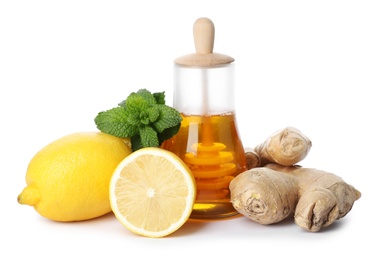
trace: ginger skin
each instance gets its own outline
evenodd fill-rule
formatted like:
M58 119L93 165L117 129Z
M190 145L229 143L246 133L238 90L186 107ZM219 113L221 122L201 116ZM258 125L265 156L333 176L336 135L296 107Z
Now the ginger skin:
M286 166L291 166L302 160L306 157L310 150L312 146L310 139L299 130L293 127L289 126L272 134L266 141L257 146L253 149L249 148L245 148L246 152L247 165L248 169L257 167L264 166L269 163L275 163Z
M306 157L312 145L311 140L295 127L286 127L270 136L267 140L254 148L245 148L248 170L235 177L230 183L231 201L236 210L250 219L261 224L271 224L279 222L293 214L295 223L302 228L308 231L315 232L330 225L347 214L352 209L353 203L361 197L360 192L337 175L321 170L303 167L295 165Z
M298 187L294 179L288 177L288 175L284 173L275 171L265 167L257 167L240 174L232 180L230 184L231 200L232 204L237 211L252 220L261 224L271 224L279 222L289 216L294 210L298 200L297 187Z
M311 168L304 168L297 166L284 166L276 164L268 164L268 165L251 169L240 174L230 182L231 201L236 210L253 221L263 224L272 224L281 221L290 215L294 213L294 220L296 224L307 231L316 232L322 228L330 225L347 214L352 209L353 203L361 197L361 193L352 186L343 181L340 177L331 173Z

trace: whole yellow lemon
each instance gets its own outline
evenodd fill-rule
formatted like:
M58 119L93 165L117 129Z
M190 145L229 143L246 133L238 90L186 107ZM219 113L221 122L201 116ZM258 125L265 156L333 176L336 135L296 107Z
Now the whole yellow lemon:
M119 163L127 156L132 153L130 146L127 140L103 133L99 132L81 132L68 135L54 141L43 148L32 158L28 166L26 174L26 186L18 197L18 203L33 206L39 214L51 220L68 222L69 221L80 221L95 218L108 213L111 211L109 196L109 185L112 174Z

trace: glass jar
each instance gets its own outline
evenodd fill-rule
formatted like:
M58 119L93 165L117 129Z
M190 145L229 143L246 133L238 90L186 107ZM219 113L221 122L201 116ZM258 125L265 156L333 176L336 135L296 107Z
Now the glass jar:
M180 57L174 61L174 84L173 107L181 113L183 119L179 132L173 137L163 143L162 147L175 153L186 163L191 170L196 180L197 195L191 218L202 219L214 219L228 217L238 214L230 202L229 182L237 175L246 170L246 163L245 152L237 128L234 98L234 59L229 56L212 52L214 37L214 24L207 18L198 18L194 25L194 35L196 47L196 53Z

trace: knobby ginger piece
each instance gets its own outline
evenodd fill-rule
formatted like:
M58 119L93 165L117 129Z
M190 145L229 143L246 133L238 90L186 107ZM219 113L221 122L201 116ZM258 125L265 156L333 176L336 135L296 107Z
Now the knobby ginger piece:
M273 224L281 221L291 214L294 210L298 199L298 194L297 192L298 186L294 178L290 178L289 175L266 168L259 167L243 172L233 179L230 184L231 197L231 201L235 209L240 213L246 216L252 220L261 224Z
M298 129L290 126L287 127L276 132L269 137L262 143L258 145L252 149L248 147L245 148L246 152L247 164L248 169L260 166L264 166L270 163L276 163L281 165L288 166L295 165L306 157L312 147L312 143L310 139Z
M235 209L240 213L254 221L263 224L271 224L279 222L293 214L295 223L303 229L313 232L317 232L322 228L330 225L347 214L352 209L353 203L361 197L361 193L338 176L334 174L317 169L307 168L303 168L299 166L284 166L276 164L269 164L264 167L257 167L244 172L235 177L230 183L231 201Z

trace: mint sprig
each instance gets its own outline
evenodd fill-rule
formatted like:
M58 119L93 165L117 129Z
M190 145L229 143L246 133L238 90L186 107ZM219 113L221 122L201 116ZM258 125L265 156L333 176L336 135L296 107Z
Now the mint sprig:
M159 147L163 142L176 134L180 127L182 119L180 113L174 108L165 105L165 92L152 93L145 89L140 89L139 91L131 93L126 99L113 108L105 111L99 112L94 121L98 129L102 132L115 136L123 138L130 138L133 152L144 147Z

